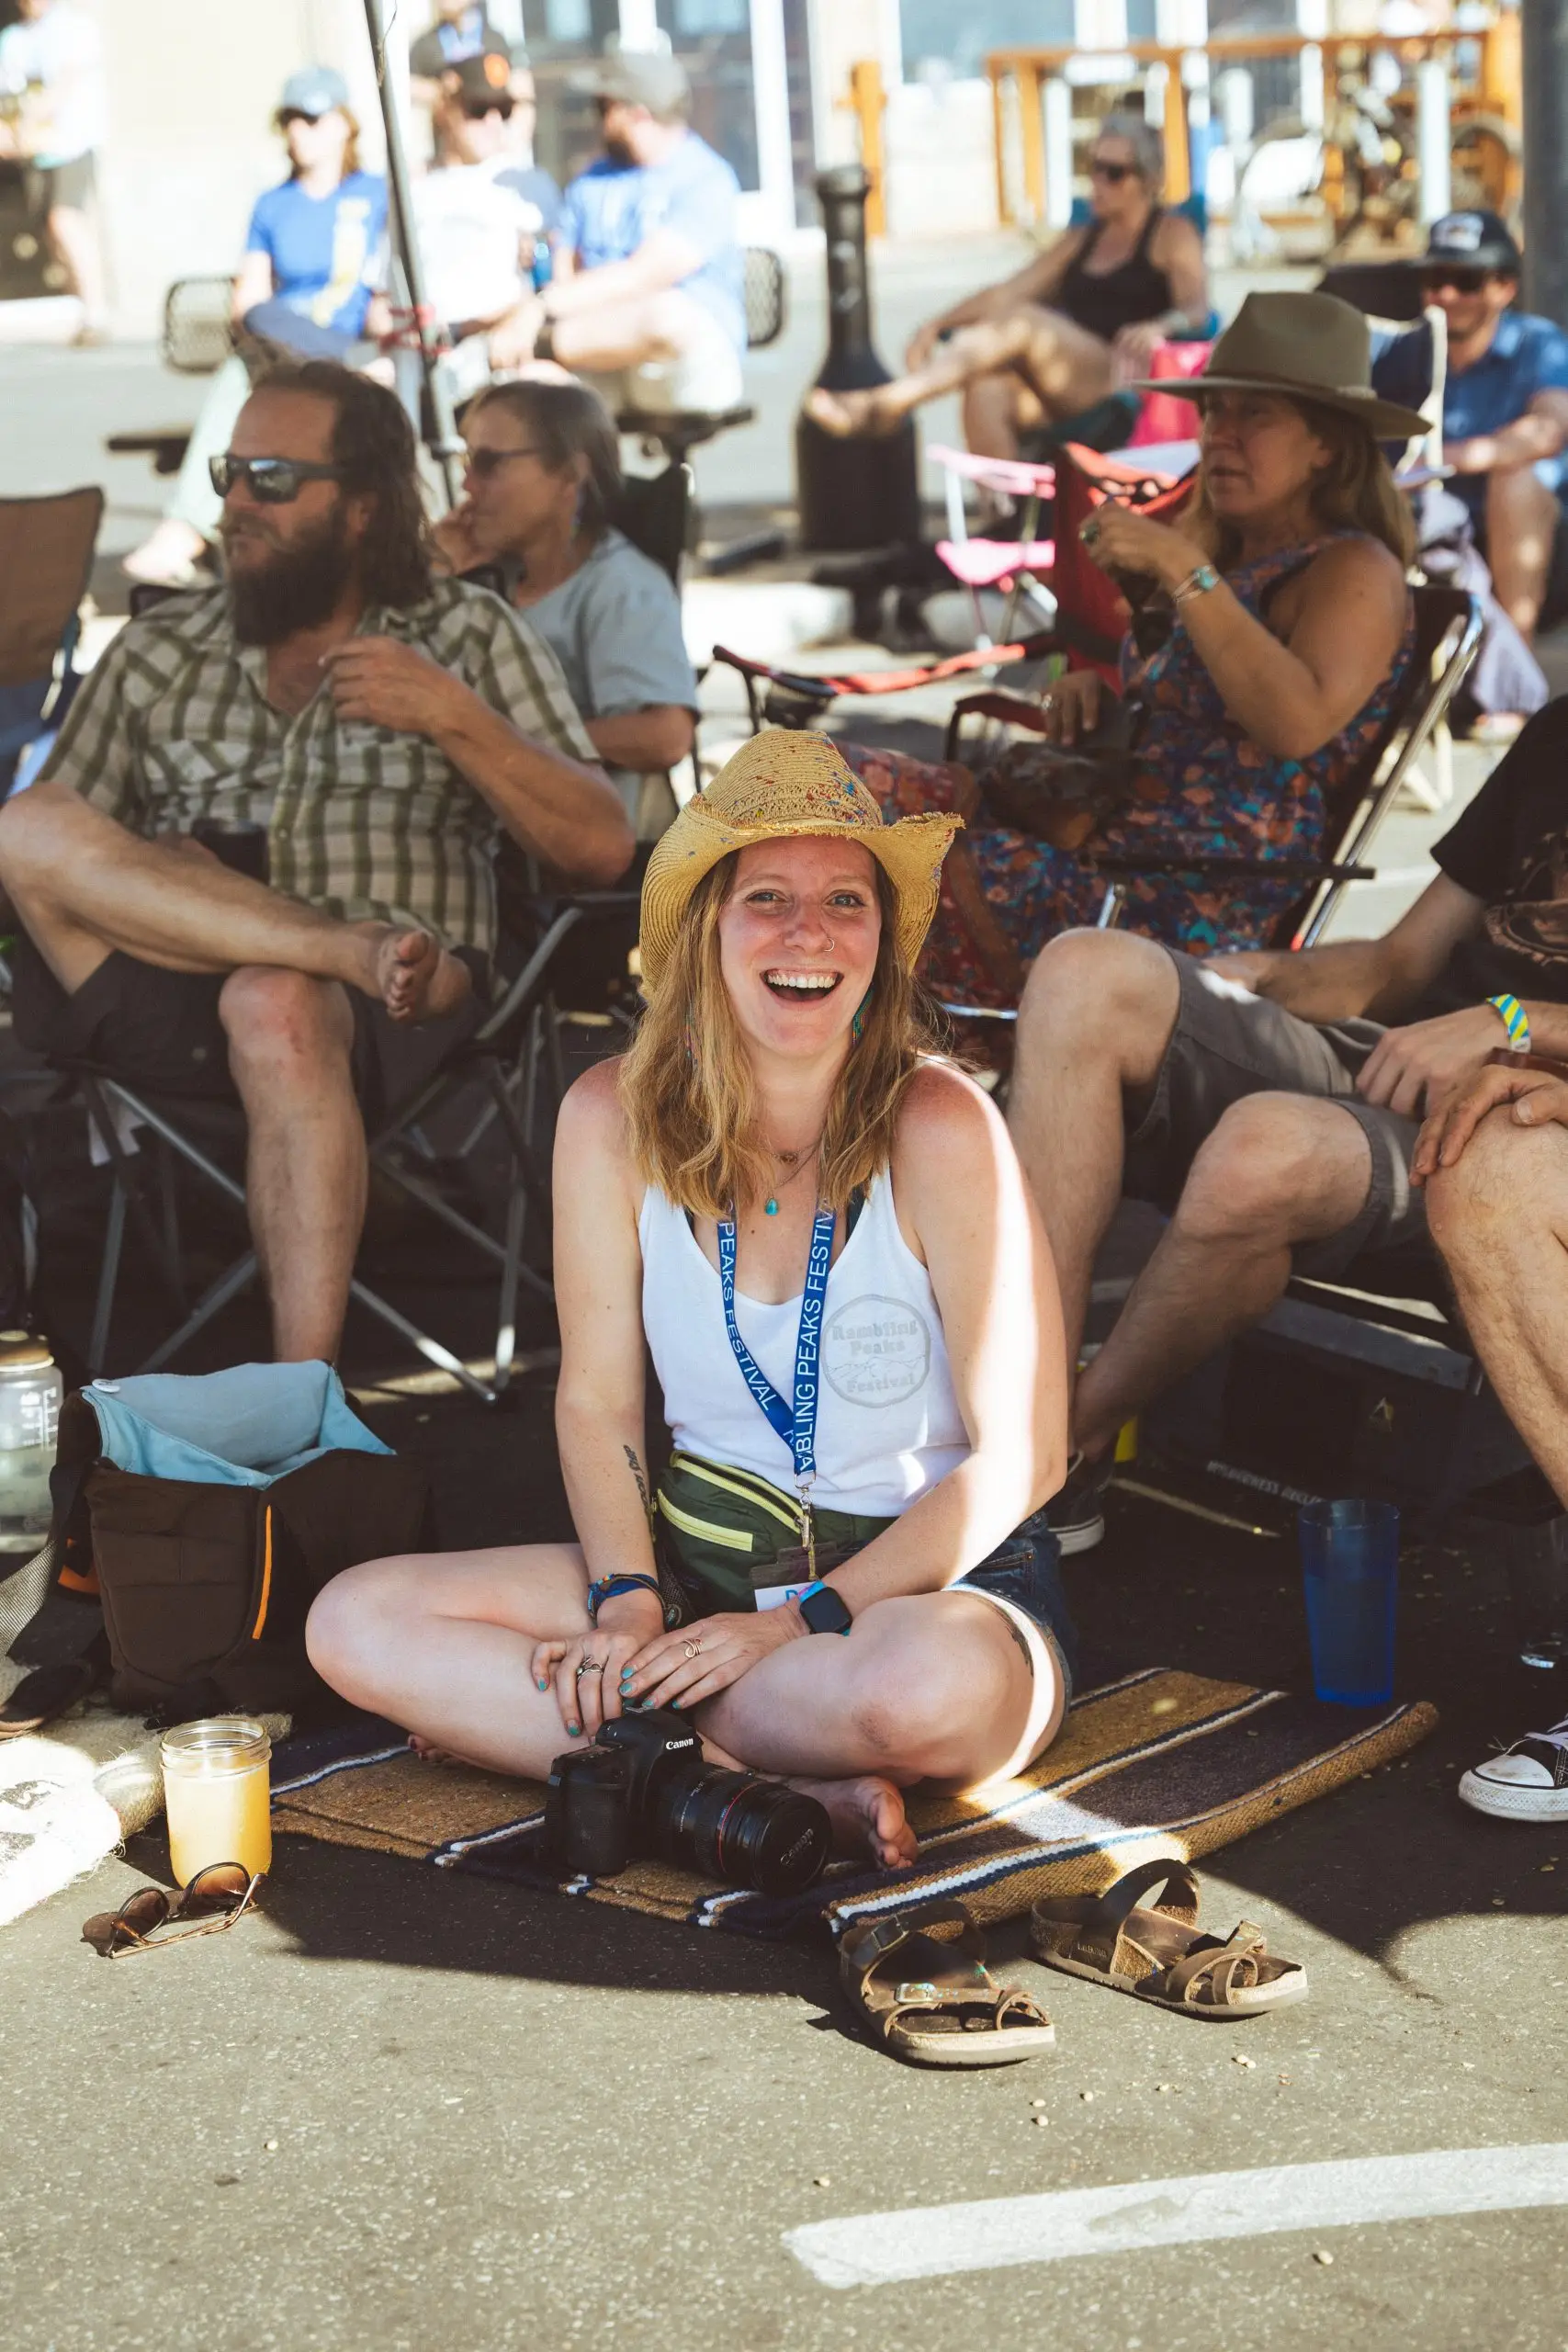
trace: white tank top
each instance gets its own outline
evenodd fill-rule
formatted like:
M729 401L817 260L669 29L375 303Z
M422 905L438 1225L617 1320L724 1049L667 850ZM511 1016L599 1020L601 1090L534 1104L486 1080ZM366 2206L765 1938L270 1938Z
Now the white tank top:
M927 1270L908 1249L898 1228L890 1175L869 1187L864 1207L829 1276L824 1307L813 1503L864 1517L897 1517L919 1499L972 1451L953 1391L941 1320ZM649 1187L637 1219L643 1261L642 1316L676 1448L710 1462L746 1469L794 1492L794 1458L749 1391L728 1336L718 1274L697 1243L683 1210ZM774 1306L736 1292L736 1322L756 1362L787 1405L792 1405L801 1295Z

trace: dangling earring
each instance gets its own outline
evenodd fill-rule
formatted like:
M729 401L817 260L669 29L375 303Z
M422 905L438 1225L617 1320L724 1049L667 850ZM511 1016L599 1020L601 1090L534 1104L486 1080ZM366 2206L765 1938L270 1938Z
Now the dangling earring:
M872 990L868 989L853 1016L852 1023L852 1044L858 1044L863 1035L865 1009L871 999Z

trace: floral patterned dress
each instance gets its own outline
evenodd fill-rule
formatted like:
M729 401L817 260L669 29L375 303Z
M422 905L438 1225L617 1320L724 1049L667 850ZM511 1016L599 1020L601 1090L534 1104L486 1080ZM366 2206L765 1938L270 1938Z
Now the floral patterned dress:
M1168 644L1141 663L1123 650L1123 684L1149 706L1142 754L1166 788L1161 800L1128 806L1078 853L1065 853L1018 831L976 826L967 833L985 899L1016 953L1027 964L1056 933L1097 922L1109 881L1090 862L1095 848L1120 855L1245 857L1265 867L1273 860L1314 858L1324 850L1327 807L1348 785L1359 761L1385 728L1414 655L1414 614L1408 603L1404 630L1389 673L1346 729L1304 762L1272 757L1258 747L1229 712L1178 615ZM1201 882L1176 875L1117 875L1128 893L1121 925L1190 952L1268 945L1276 922L1303 892L1301 880ZM1265 621L1270 594L1303 569L1337 533L1260 558L1228 572L1225 582L1250 613Z

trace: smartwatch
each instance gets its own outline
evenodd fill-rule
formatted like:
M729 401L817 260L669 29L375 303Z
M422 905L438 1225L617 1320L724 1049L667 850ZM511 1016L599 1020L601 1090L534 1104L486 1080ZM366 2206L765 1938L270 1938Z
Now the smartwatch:
M798 1602L801 1616L810 1634L849 1634L853 1620L840 1592L823 1581L818 1580L800 1595Z

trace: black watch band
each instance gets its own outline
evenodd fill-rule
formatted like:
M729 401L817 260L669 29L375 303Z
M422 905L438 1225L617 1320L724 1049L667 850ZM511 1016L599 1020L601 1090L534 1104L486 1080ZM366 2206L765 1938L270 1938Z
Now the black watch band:
M803 1621L811 1634L848 1634L853 1623L852 1614L840 1593L829 1584L819 1582L801 1597L798 1605Z

